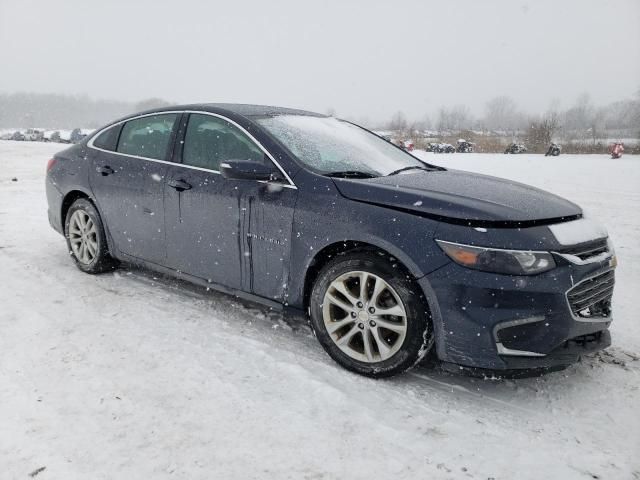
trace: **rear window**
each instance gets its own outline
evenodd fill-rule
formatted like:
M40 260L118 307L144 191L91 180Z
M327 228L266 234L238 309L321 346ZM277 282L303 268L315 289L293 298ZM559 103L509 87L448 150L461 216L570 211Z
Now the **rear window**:
M97 138L93 141L93 145L98 148L111 151L115 151L116 149L118 139L118 135L120 131L121 125L117 125L110 128L99 134Z
M177 114L173 113L171 114L162 114L144 117L132 120L125 123L119 138L117 150L120 153L161 160L166 160L168 153L168 149L174 124L177 118Z

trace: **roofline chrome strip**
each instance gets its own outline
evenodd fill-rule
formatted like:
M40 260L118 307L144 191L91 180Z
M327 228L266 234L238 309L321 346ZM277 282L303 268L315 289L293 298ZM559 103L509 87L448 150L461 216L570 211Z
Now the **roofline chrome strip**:
M187 165L179 163L122 153L103 149L94 145L94 140L105 131L109 129L130 121L151 116L157 116L167 114L179 114L184 113L209 115L215 117L220 118L232 124L253 141L273 163L284 176L289 184L284 184L278 183L277 185L287 188L297 189L297 187L287 173L266 148L250 133L240 125L234 121L222 115L210 112L195 110L174 110L143 114L128 118L109 125L96 132L86 144L89 148L107 153L159 163L217 174L222 174L217 170L209 169ZM263 181L262 183L273 183Z

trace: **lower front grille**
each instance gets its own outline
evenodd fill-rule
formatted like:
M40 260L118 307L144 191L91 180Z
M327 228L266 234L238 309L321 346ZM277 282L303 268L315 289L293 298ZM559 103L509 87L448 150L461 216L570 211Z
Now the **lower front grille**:
M603 331L597 332L580 336L567 340L564 344L564 348L568 348L574 345L577 345L586 348L591 344L600 342L603 336Z
M614 270L609 270L579 283L567 292L567 298L573 315L584 318L601 317L608 317L611 312L611 300L615 281Z

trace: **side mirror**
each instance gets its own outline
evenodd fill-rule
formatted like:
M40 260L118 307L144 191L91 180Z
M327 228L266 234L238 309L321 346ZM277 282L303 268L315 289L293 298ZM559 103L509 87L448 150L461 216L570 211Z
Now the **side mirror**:
M229 160L220 164L220 170L223 177L228 179L249 180L270 180L272 176L273 170L270 168L259 162L244 160Z

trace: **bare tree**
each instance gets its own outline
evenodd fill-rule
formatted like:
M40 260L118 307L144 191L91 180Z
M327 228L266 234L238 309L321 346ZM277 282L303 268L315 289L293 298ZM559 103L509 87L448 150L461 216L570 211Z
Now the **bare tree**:
M569 137L583 139L592 134L590 130L593 125L593 118L595 113L594 108L591 104L590 97L587 93L583 93L578 98L574 106L568 109L564 115L564 123Z
M519 112L516 104L509 96L500 96L492 99L486 104L484 123L487 128L493 130L499 130L507 132L515 132L520 126L522 116Z
M463 105L457 105L450 108L442 107L439 109L437 126L441 134L445 132L457 133L463 130L466 130L470 128L472 123L472 119L469 108Z
M9 127L13 128L26 127L57 128L96 127L111 120L125 115L134 111L132 103L113 100L94 100L85 95L69 95L17 92L18 93L6 94L0 93L0 127Z
M538 119L532 119L530 122L529 141L535 149L539 150L546 147L555 140L555 136L559 132L561 125L560 115L556 109L550 109Z
M399 111L393 115L391 120L388 125L388 129L395 131L403 132L407 129L408 123L406 117L403 112Z

